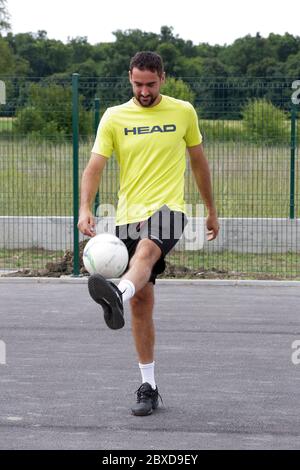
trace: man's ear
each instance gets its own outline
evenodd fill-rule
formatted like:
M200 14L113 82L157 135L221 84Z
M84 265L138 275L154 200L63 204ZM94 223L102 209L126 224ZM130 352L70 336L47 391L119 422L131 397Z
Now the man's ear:
M166 75L164 71L161 77L161 84L165 84L166 80Z
M128 77L131 84L132 82L131 73L130 69L128 72Z

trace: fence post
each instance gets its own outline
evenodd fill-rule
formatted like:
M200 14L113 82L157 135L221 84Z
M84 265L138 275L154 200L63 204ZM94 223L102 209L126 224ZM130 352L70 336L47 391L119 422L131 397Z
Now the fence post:
M79 253L79 234L77 226L79 215L79 94L78 90L79 82L79 74L75 72L72 76L72 120L73 142L73 276L79 276L80 272Z
M290 215L290 219L294 219L295 215L295 160L296 138L296 106L292 103L291 116L291 133L290 156Z
M96 136L100 118L100 102L99 98L95 98L94 103L94 132L95 136ZM99 189L96 194L95 200L94 203L94 213L96 216L97 209L99 205Z

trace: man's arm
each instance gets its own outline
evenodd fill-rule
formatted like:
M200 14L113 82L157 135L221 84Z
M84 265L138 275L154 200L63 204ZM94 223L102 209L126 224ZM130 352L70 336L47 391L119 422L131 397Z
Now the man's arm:
M101 176L107 160L107 158L92 152L89 162L83 173L81 183L81 198L79 214L78 228L84 235L93 236L95 235L94 227L95 225L94 217L92 213L92 207L100 182Z
M190 157L191 166L196 183L203 200L206 206L208 211L208 215L206 220L207 230L208 228L207 236L207 240L210 241L216 238L218 234L219 229L219 225L218 221L216 208L213 199L213 195L209 165L207 160L204 154L202 145L200 144L193 147L188 147L188 150Z

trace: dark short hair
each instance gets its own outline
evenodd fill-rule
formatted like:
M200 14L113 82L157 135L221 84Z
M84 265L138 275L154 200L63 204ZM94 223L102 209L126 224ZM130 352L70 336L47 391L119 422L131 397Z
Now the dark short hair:
M154 52L148 51L143 51L135 54L132 58L130 62L130 72L132 73L133 68L137 68L140 70L148 70L152 72L157 72L159 76L162 76L164 69L163 61L160 55Z

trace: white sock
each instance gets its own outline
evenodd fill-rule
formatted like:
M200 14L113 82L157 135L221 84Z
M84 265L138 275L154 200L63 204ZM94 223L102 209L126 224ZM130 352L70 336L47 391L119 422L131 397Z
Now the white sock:
M152 387L154 389L156 389L156 385L154 375L154 368L155 362L154 362L147 364L143 364L139 363L139 367L142 375L142 383L148 382Z
M134 296L135 292L135 287L133 283L129 280L125 279L123 280L121 280L117 287L122 293L122 298L123 302L127 301L128 300Z

